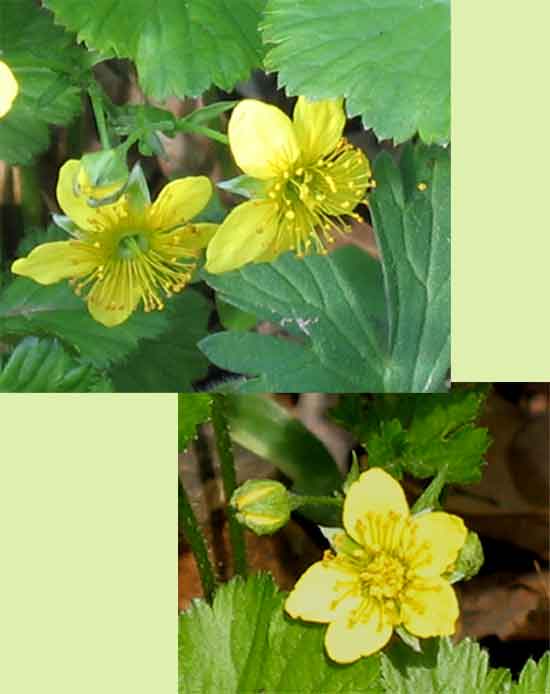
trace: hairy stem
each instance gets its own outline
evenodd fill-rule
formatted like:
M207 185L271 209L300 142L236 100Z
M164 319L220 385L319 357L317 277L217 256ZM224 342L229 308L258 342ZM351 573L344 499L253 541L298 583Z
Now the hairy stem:
M226 502L226 506L233 557L235 573L245 576L247 572L246 548L243 529L237 519L234 511L229 505L229 501L236 487L236 477L232 444L226 417L224 410L225 400L223 395L217 394L213 397L212 408L212 420L221 470Z

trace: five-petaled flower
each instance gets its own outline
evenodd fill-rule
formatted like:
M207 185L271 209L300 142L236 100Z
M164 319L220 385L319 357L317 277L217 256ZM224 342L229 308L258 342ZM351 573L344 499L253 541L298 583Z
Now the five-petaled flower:
M244 100L235 107L229 122L228 131L231 150L239 167L255 181L256 198L235 207L225 220L208 248L206 269L213 273L221 273L238 268L249 262L265 262L273 260L282 253L293 249L299 257L312 250L325 253L327 243L334 241L333 230L349 231L346 217L361 219L354 210L359 203L365 202L365 193L373 184L369 162L361 150L348 143L342 135L346 120L341 99L312 102L300 96L294 109L293 122L279 108L251 99Z
M69 160L61 168L57 188L58 203L68 217L55 216L55 221L73 237L69 240L43 244L33 249L27 257L15 261L11 267L14 273L29 277L42 284L50 284L68 278L77 294L84 294L91 314L99 322L110 327L125 322L142 301L145 311L163 309L166 298L183 289L190 279L201 251L209 242L218 226L211 224L189 222L207 205L212 189L209 179L201 176L178 179L167 184L152 205L144 177L139 167L135 168L124 194L113 204L89 206L90 199L80 193L77 183L83 177L79 160Z
M334 538L337 553L326 552L323 560L312 565L302 576L286 600L285 609L294 618L329 624L325 637L325 647L330 658L339 663L347 663L380 650L387 643L396 627L403 626L412 634L422 638L454 634L459 611L455 592L444 576L450 571L466 539L467 532L462 520L456 516L441 512L428 512L412 516L401 486L389 475L378 467L363 473L350 487L344 503L343 520L345 531Z
M18 83L9 66L4 62L0 60L0 119L10 111L19 91Z

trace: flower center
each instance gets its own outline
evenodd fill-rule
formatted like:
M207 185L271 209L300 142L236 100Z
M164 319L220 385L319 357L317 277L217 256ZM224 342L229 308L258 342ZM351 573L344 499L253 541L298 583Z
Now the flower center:
M398 597L405 585L406 574L406 570L401 561L397 558L382 551L370 561L360 573L361 588L363 595L378 599L390 599Z
M118 257L127 259L132 258L148 251L150 246L148 238L142 233L131 233L125 235L119 240L117 249Z
M268 192L268 196L277 204L278 226L280 233L279 242L282 248L292 247L300 257L314 244L318 252L326 253L325 244L335 241L331 231L345 232L350 230L349 224L345 221L344 216L362 221L361 216L354 212L355 207L364 200L365 193L373 184L369 163L362 151L348 143L342 138L332 153L305 167L299 166L291 171L287 171L275 181Z

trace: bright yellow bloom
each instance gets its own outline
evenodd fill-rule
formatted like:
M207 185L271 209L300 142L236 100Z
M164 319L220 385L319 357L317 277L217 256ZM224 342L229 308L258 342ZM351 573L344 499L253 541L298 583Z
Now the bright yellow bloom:
M17 81L8 65L4 62L0 60L0 118L6 115L10 110L19 92L19 87Z
M395 627L403 626L414 635L423 638L453 634L459 610L455 592L443 575L450 571L466 539L467 531L460 517L441 512L427 512L412 517L401 486L379 467L363 473L351 486L344 502L343 521L345 531L337 535L333 541L338 553L326 552L323 560L312 565L302 576L286 600L285 609L293 617L315 622L329 623L325 638L325 647L330 658L339 663L347 663L379 651L389 640Z
M90 313L99 322L109 327L125 322L142 301L145 311L164 309L164 299L183 289L189 281L201 251L207 245L216 229L216 225L190 222L206 205L211 195L211 184L207 177L191 177L175 180L166 185L154 203L150 201L146 183L139 167L135 169L125 193L115 203L96 207L89 206L75 184L80 171L80 161L70 160L61 167L57 188L58 203L68 217L56 217L55 221L72 235L72 240L42 244L34 249L27 257L15 261L11 267L14 273L29 277L43 285L69 279L76 293L85 295Z
M238 165L246 174L256 180L255 188L261 190L260 197L239 205L229 214L208 248L206 269L215 274L235 269L249 262L266 262L289 250L294 250L300 257L311 250L326 253L325 244L333 241L332 230L346 231L350 229L344 217L361 218L353 211L358 204L365 201L365 193L372 184L370 164L362 151L349 144L342 136L346 120L341 99L311 102L300 96L297 102L292 121L279 108L254 100L243 100L233 111L228 128L231 150Z

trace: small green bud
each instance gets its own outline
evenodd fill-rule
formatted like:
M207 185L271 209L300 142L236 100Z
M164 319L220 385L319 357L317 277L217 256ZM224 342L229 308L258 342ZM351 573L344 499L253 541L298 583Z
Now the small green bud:
M80 167L74 183L75 194L85 196L88 204L95 207L115 202L124 192L128 182L129 174L125 154L115 148L92 153L84 155L80 161Z
M452 583L462 580L469 580L478 573L484 561L483 549L477 533L469 530L466 541L460 551L452 573L448 580Z
M291 508L289 494L284 485L274 480L249 480L235 490L230 501L231 506L236 510L237 520L258 535L272 534L284 526L290 519Z

